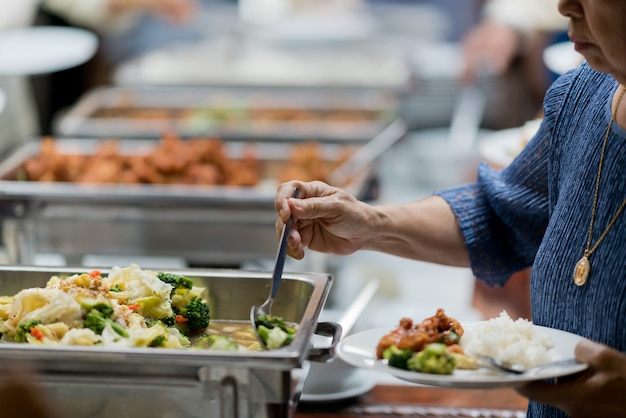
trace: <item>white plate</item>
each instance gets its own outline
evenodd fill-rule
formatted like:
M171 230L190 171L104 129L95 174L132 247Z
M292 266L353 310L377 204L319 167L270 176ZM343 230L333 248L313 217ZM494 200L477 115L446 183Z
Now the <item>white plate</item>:
M522 149L528 141L532 139L538 131L541 125L542 119L538 118L529 120L520 127L512 128L498 131L484 135L479 143L479 152L482 158L491 163L501 167L506 167L517 155Z
M517 387L532 381L571 375L586 369L588 365L580 364L540 369L520 375L506 374L491 372L486 369L470 370L456 370L452 375L441 375L421 373L390 367L376 358L375 350L380 338L390 332L390 329L377 328L349 336L342 340L337 347L337 354L343 361L357 367L388 373L403 380L413 383L432 386L465 389L484 389ZM573 358L574 346L584 338L577 335L553 329L536 326L540 332L547 333L551 338L559 355L563 358ZM472 325L464 322L460 323L465 327Z
M337 381L329 380L326 386L318 386L313 388L307 387L306 382L303 391L300 397L300 402L307 403L330 403L350 399L364 394L370 391L376 384L376 380L371 376L367 370L359 370L351 374L349 378Z
M12 30L0 33L0 75L32 75L48 73L67 69L82 64L91 58L96 51L98 44L96 35L86 30L75 28L48 26L38 26L27 28Z
M522 128L511 128L494 132L485 136L479 143L479 152L482 158L488 162L497 166L506 167L515 157L521 149L522 145Z
M547 68L556 74L562 74L571 69L578 67L584 59L582 55L575 51L574 47L572 42L567 41L551 45L544 49L543 54L543 60Z

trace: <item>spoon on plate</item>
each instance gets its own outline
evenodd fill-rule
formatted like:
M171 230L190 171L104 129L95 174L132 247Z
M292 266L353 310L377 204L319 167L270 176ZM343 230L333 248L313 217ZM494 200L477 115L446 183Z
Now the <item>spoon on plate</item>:
M516 364L512 364L504 361L502 361L490 356L478 354L474 356L479 360L477 366L484 367L508 373L517 374L523 374L533 370L555 367L570 366L582 364L575 359L571 358L544 363L542 363L526 368Z
M257 338L263 349L267 349L265 342L261 337L258 331L256 320L260 315L271 315L271 310L273 302L279 287L283 272L286 257L287 241L291 228L292 220L291 216L284 225L281 234L280 242L277 254L271 283L270 292L267 298L263 304L259 306L251 306L250 319L252 327ZM292 197L297 198L299 194L299 188L294 188Z

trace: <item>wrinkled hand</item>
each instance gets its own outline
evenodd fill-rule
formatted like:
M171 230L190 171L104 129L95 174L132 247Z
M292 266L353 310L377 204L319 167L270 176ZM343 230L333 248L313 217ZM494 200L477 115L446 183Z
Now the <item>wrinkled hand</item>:
M578 360L589 365L589 369L571 380L563 381L553 385L537 382L521 387L516 391L532 400L559 408L573 418L584 417L598 417L609 418L626 417L626 402L624 398L626 391L626 354L622 353L607 346L587 340L583 340L576 346L575 355Z
M370 206L358 200L347 192L318 181L308 183L296 181L292 181L283 184L279 187L275 199L275 208L277 212L276 230L279 237L286 220L293 216L291 231L289 236L287 253L295 259L303 259L306 247L315 251L342 255L348 255L364 247L370 234L370 230L368 221L371 216ZM292 198L294 187L298 187L300 191L299 198Z

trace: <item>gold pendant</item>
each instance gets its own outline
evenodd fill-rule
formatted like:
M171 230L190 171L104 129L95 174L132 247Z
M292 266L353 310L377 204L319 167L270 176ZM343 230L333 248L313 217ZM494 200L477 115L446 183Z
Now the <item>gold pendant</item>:
M576 264L574 271L574 277L573 279L576 285L583 286L587 281L589 276L590 270L590 265L588 257L585 254Z

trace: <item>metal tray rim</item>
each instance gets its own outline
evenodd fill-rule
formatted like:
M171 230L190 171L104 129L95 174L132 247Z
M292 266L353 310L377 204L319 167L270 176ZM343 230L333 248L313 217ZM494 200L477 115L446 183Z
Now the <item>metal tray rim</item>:
M324 303L328 295L333 280L331 275L324 273L295 273L285 272L282 280L300 280L313 284L313 289L299 325L298 333L291 344L280 349L260 352L226 352L186 349L128 348L113 348L70 346L34 346L15 343L0 343L0 361L7 360L63 361L69 360L101 365L111 364L122 365L138 364L145 365L147 360L161 366L202 367L218 364L252 365L266 369L289 369L299 366L306 358L311 348L311 339ZM271 280L271 272L212 268L208 269L170 269L166 271L196 277L229 277ZM85 267L68 267L8 266L0 266L0 272L45 272L51 275L65 273L70 274L83 272L89 269ZM105 273L111 269L100 269Z

